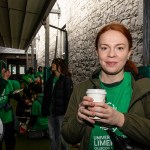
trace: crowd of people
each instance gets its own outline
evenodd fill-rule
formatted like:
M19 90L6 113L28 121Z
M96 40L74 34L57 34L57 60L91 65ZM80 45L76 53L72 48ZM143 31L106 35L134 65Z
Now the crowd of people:
M0 149L2 149L2 144L4 140L5 144L6 150L14 150L15 148L16 141L15 136L17 133L21 133L21 128L23 124L25 128L24 132L31 131L42 131L43 133L47 133L48 131L48 121L47 117L43 117L41 114L41 109L43 97L42 86L42 82L43 74L42 70L40 70L41 74L37 74L36 77L40 77L39 78L35 80L34 73L34 71L32 67L29 68L28 72L19 79L18 80L14 79L10 79L11 74L7 67L6 63L4 61L0 60L0 71L1 69L0 76L0 118L2 122L3 128L3 129L0 134L1 136L0 145ZM17 103L16 108L13 108L12 102L14 99Z
M51 150L55 150L59 149L60 144L62 148L67 150L69 146L63 139L60 132L64 114L65 114L67 107L73 88L73 83L71 77L71 73L69 72L67 63L62 58L56 58L52 61L50 77L45 83L45 90L43 91L44 78L43 67L39 66L36 74L33 67L29 67L29 68L26 74L21 76L20 80L10 80L9 78L11 75L10 71L8 70L5 62L1 60L1 68L2 74L0 79L2 88L1 93L1 99L0 104L2 109L0 109L0 117L2 121L5 129L8 125L8 130L4 129L4 134L2 138L1 143L4 141L6 146L6 150L14 150L16 142L15 141L15 133L20 134L24 133L29 135L29 138L37 138L46 137L50 138L50 144ZM14 111L11 102L12 99L17 102L16 108ZM5 121L6 116L4 116L4 112L6 113L8 120ZM4 93L5 89L4 89L6 85L7 89L6 94ZM4 101L3 96L8 98ZM7 111L5 107L7 107ZM2 150L2 143L1 148Z
M81 150L97 150L104 149L110 150L135 149L148 150L150 147L150 111L149 107L150 103L150 79L141 77L136 66L130 59L132 52L132 37L130 32L123 24L117 23L111 23L104 26L98 33L95 42L96 53L99 60L99 67L96 69L88 80L84 81L73 87L72 77L67 64L64 59L56 58L52 61L51 68L51 75L45 82L43 75L43 69L40 65L36 74L31 66L28 70L27 74L23 75L20 82L9 80L10 74L4 61L0 61L0 68L1 72L0 77L0 118L2 121L5 128L1 142L4 140L6 145L6 150L14 150L15 146L15 142L14 121L16 116L19 122L27 122L27 129L30 131L42 131L43 135L47 134L50 140L50 150L69 150L69 144L73 145L79 143ZM92 98L86 95L87 89L105 89L107 94L104 102L94 102ZM10 102L11 97L17 101L16 115L15 115ZM44 90L42 90L42 84L44 83ZM96 115L97 119L93 119ZM25 110L30 110L29 112Z

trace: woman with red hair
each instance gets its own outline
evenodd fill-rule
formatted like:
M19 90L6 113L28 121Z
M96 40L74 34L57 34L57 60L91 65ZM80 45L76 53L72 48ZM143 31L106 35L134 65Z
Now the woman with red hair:
M136 145L140 149L144 150L149 149L150 145L150 87L150 79L146 78L139 80L135 81L131 73L124 70L124 67L131 54L132 42L132 37L128 29L124 25L117 23L110 23L102 28L97 35L95 43L96 51L99 60L100 68L95 72L92 75L89 79L81 83L74 88L64 119L62 126L62 133L64 138L68 143L72 144L80 142L80 150L100 150L105 149L109 150L113 149L117 150L124 149L135 149ZM92 98L86 95L87 89L105 89L107 93L106 96L105 102L94 102ZM94 120L95 116L99 118ZM124 141L130 141L130 144ZM123 139L121 140L118 143L118 139Z

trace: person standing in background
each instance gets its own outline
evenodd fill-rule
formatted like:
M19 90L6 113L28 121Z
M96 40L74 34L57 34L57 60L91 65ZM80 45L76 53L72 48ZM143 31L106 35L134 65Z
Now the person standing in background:
M35 82L42 84L43 84L43 80L44 76L43 73L43 69L41 65L40 67L39 65L38 70L35 75Z
M42 90L42 85L38 83L35 83L32 88L32 94L34 98L34 100L32 104L31 113L30 122L29 120L28 126L28 130L29 128L31 135L32 133L32 131L36 131L41 133L43 136L47 135L48 131L48 119L47 117L43 117L41 114L41 106L43 98L44 93L43 95Z
M34 72L34 68L33 67L29 67L28 71L27 72L26 76L31 79L31 82L35 82Z
M12 82L8 82L10 75L9 71L7 70L6 63L4 61L0 60L0 117L4 126L4 133L3 138L0 142L0 149L2 150L2 141L5 141L5 144L6 150L14 150L15 148L16 139L15 138L15 131L14 126L13 111L12 106L10 104L9 100L9 95L13 90L13 88L11 84L10 83Z
M50 146L51 150L59 150L60 146L61 148L61 150L67 150L68 146L69 146L64 140L61 134L61 127L62 123L68 104L73 88L73 83L71 78L71 74L68 70L68 67L64 60L60 58L57 58L52 61L52 62L51 68L52 74L48 80L47 80L44 91L44 97L42 105L42 115L47 116L48 116L49 138L50 136Z
M19 81L18 80L14 80L13 78L13 80L11 79L10 81L13 87L13 90L19 90L21 87L21 85Z
M29 85L30 87L33 83L34 84L30 78L26 75L23 75L20 81L21 87L22 90L19 92L14 94L13 97L17 102L16 111L16 116L17 116L19 121L24 122L24 120L26 121L26 119L22 119L24 118L22 117L29 117L30 115L30 113L25 111L28 110L31 106L28 105L28 102L29 104L32 98L31 89L30 91Z

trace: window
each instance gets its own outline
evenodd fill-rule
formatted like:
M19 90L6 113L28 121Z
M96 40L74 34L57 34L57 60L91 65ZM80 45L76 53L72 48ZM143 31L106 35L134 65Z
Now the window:
M20 75L25 74L25 66L19 66L19 74L22 74Z

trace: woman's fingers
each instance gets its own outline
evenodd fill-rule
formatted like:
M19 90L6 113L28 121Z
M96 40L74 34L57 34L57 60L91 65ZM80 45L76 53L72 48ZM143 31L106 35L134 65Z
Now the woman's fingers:
M95 103L95 106L93 107L88 107L89 111L95 112L95 116L99 117L101 119L97 120L97 121L111 125L122 126L124 122L124 115L116 110L114 109L110 106L105 103ZM118 122L121 122L119 125Z
M81 114L82 114L89 117L90 115L91 117L95 116L95 112L93 111L88 110L88 108L83 107L79 107L78 111L80 115Z
M96 104L93 102L93 98L86 96L84 96L82 102L80 103L82 107L83 105L84 107L87 106L94 106Z
M94 124L95 122L92 118L94 116L90 115L86 115L91 113L88 112L85 114L86 111L82 110L84 111L78 111L78 121L79 119L81 123L82 120L82 122L86 121L90 122ZM92 116L92 117L88 117L91 116Z
M83 100L79 105L78 112L77 116L78 120L82 121L86 121L84 120L91 122L91 123L95 123L95 121L88 117L94 117L95 116L95 112L89 110L88 107L94 107L95 104L94 103L92 98L90 97L85 96L84 95Z

